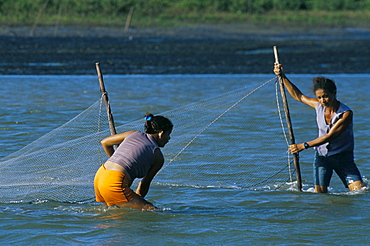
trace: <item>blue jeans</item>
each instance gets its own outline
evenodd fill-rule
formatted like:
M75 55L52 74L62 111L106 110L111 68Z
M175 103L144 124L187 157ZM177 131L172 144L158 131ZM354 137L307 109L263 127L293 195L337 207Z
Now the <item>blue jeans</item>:
M342 181L345 187L348 187L348 185L355 181L362 181L361 175L354 161L353 151L349 151L347 152L343 152L335 155L329 156L321 156L316 152L313 166L314 170L314 184L322 186L329 186L332 175L334 170Z

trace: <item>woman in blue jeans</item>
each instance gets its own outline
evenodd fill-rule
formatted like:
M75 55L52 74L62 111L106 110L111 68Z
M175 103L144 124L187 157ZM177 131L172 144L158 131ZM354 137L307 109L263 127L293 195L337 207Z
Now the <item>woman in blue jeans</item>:
M281 64L274 64L274 74L280 75L285 86L292 97L296 100L314 108L317 116L316 119L319 130L319 136L315 139L303 143L293 144L288 147L292 154L297 153L307 148L314 147L316 151L314 165L314 176L315 192L320 193L326 193L328 188L334 170L338 174L344 185L352 191L358 190L365 186L362 180L361 175L354 161L353 112L349 107L337 100L336 95L337 91L336 86L333 80L321 76L313 79L313 92L317 98L310 98L304 95L285 75Z

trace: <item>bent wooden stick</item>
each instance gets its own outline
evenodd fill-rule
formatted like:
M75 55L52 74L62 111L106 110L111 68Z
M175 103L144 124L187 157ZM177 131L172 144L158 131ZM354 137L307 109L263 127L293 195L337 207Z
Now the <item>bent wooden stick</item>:
M279 81L282 99L283 100L285 115L288 129L290 138L290 144L295 144L295 140L290 115L288 104L287 100L284 85L281 76L279 76ZM293 154L293 158L294 164L296 171L297 187L299 191L302 191L301 170L300 172L299 156L298 153L294 153L296 154ZM275 59L275 63L279 64L278 54L277 47L273 46L274 53Z
M107 92L106 92L102 74L100 69L99 62L96 63L96 68L100 86L100 88L102 95L106 108L108 119L111 135L115 135L116 133L116 131L114 123L113 115L112 115L109 101Z

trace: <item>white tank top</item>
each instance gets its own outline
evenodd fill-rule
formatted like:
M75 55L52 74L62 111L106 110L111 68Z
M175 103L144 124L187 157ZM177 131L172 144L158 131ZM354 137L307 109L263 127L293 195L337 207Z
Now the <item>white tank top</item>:
M347 128L337 137L331 141L322 145L315 147L316 151L323 156L329 156L337 154L346 151L354 151L353 121L351 121ZM343 113L347 111L352 111L349 107L344 104L340 103L340 105L333 118L331 119L330 124L327 124L325 118L324 114L325 108L319 103L315 110L317 115L316 119L319 130L319 137L326 135L336 122L342 117Z

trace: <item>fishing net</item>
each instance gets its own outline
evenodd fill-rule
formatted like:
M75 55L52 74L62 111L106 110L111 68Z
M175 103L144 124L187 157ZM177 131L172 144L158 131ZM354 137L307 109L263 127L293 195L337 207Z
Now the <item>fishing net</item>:
M251 188L255 189L267 187L272 188L292 180L291 160L287 150L288 142L283 117L283 110L280 105L277 82L275 86L265 86L272 81L278 82L273 79L262 84L249 86L232 91L163 113L174 121L175 126L170 144L164 148L164 152L168 161L158 176L157 182L162 182L170 184L177 179L176 185L188 185L212 187L237 188Z
M92 170L97 167L102 160L102 154L99 145L101 129L99 128L103 119L102 104L101 100L98 100L88 108L68 122L43 136L30 144L10 155L2 159L0 163L0 177L1 181L0 192L0 201L12 201L40 199L47 199L65 201L75 201L91 198L91 184ZM88 197L85 193L89 193Z
M287 153L287 142L277 88L271 82L276 78L263 83L257 83L161 113L155 113L170 118L174 125L171 141L163 149L166 161L164 166L154 179L153 185L199 186L250 189L271 189L292 180L291 162ZM96 171L107 158L100 145L100 140L110 135L105 109L102 98L68 122L0 161L0 202L30 201L39 199L73 202L94 201L93 180ZM130 130L143 130L143 120L139 119L116 127L118 133Z

